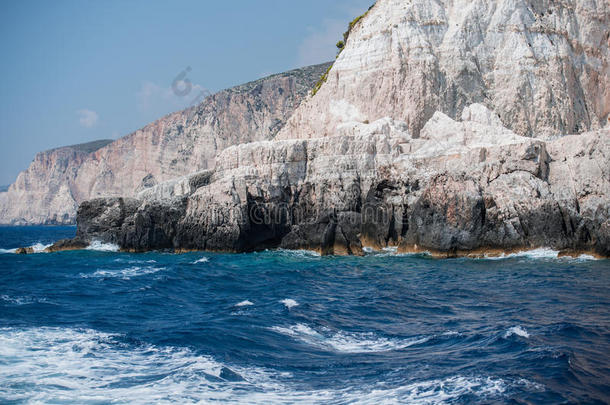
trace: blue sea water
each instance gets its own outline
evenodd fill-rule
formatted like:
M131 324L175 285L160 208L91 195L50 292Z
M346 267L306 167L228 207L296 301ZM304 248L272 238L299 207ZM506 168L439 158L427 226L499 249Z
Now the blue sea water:
M109 403L309 403L332 404L357 403L609 403L610 397L610 261L586 259L559 259L547 250L495 260L437 260L422 256L399 256L388 252L361 257L320 257L308 252L274 251L248 254L172 253L124 254L97 244L94 250L16 255L12 248L40 243L39 248L57 239L74 235L74 227L0 228L0 350L0 403L104 404Z

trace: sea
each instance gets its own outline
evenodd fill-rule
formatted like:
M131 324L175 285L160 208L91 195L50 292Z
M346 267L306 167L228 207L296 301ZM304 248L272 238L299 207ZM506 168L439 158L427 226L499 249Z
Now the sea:
M560 258L553 250L544 249L492 259L435 259L425 255L399 255L392 251L370 252L364 257L321 257L313 252L280 250L241 254L151 252L140 254L119 253L116 246L94 242L88 250L43 254L44 247L56 240L75 235L75 227L1 227L0 236L0 404L154 404L158 403L335 404L541 404L548 403L601 404L610 402L610 261L590 257ZM36 246L36 254L16 255L15 247Z

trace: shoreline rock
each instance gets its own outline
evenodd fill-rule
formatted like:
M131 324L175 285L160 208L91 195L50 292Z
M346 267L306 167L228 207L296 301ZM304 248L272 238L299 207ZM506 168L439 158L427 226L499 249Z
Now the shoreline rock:
M322 254L363 255L365 245L377 248L419 249L451 256L547 246L558 251L582 251L610 257L610 151L608 49L609 10L601 0L558 2L495 1L484 4L465 0L435 3L422 0L380 0L354 25L342 51L319 90L300 105L274 137L228 147L216 155L214 169L179 180L158 185L134 198L106 198L83 202L78 211L78 238L114 243L129 251L165 249L245 252L273 248L316 250Z
M212 173L210 180L182 195L157 193L141 195L141 199L97 199L83 203L79 209L77 235L83 240L98 240L119 245L121 249L134 252L160 249L241 252L278 248L314 250L324 255L363 255L363 245L380 249L395 245L406 252L413 246L445 256L462 256L494 251L509 253L517 250L544 246L559 251L593 252L602 257L610 257L609 182L610 166L597 166L597 161L606 161L610 155L610 131L568 137L549 143L525 138L524 143L486 147L459 154L418 157L399 155L378 168L374 162L384 161L382 153L358 161L360 169L350 175L343 164L353 167L352 156L323 156L329 143L313 139L297 146L305 148L295 156L295 143L288 143L278 150L276 144L249 145L256 150L250 163L240 152L242 166ZM293 167L275 179L264 172L288 165ZM358 152L371 148L370 140L361 144L352 139L348 143ZM561 176L567 166L586 168L568 177ZM268 151L275 155L264 164L259 164ZM578 193L587 188L595 192Z
M66 239L60 240L45 249L45 252L50 253L65 251L82 250L88 248L90 244L78 238L73 238L71 239Z

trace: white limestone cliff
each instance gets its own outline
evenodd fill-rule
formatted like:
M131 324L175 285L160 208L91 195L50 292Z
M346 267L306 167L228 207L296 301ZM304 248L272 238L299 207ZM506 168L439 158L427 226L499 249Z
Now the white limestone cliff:
M444 255L477 254L542 247L610 256L610 129L608 125L608 51L610 11L606 0L380 0L352 28L345 47L318 92L299 107L274 139L230 146L218 155L214 170L158 187L135 198L98 199L83 203L78 210L78 241L100 239L119 244L123 249L138 251L151 249L245 251L276 247L317 250L324 254L362 254L364 245L376 248L393 247L406 252L429 250Z
M0 224L26 225L31 224L74 224L78 204L87 199L106 196L132 196L159 183L197 171L215 167L215 155L227 146L239 143L273 138L305 96L328 65L322 64L282 73L219 92L198 105L166 116L114 142L107 142L94 150L75 150L73 146L39 153L28 169L24 171L6 193L0 193Z
M305 138L332 135L339 123L354 120L371 122L386 116L405 121L413 136L417 136L427 121L438 111L457 120L465 108L474 103L483 104L496 114L505 127L520 135L545 139L552 136L579 133L602 128L607 125L610 111L610 69L609 64L610 4L605 0L381 0L353 27L345 48L329 73L327 81L313 98L300 108L280 133L279 138Z

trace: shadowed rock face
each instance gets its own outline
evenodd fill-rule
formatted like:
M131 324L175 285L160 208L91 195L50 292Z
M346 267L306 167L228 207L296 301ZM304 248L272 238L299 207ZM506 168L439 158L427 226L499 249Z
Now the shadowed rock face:
M468 1L380 0L353 29L346 46L319 92L300 106L275 138L228 147L217 156L215 169L161 184L129 200L101 199L82 204L78 217L80 239L113 241L125 249L137 251L163 248L244 251L274 247L314 249L324 254L361 254L364 247L394 247L404 252L428 250L450 256L473 252L550 247L560 250L583 251L610 256L610 130L608 126L608 41L609 11L603 1Z
M116 243L126 250L141 251L153 249L245 251L276 247L316 250L324 254L362 254L363 245L379 249L392 246L402 251L428 250L453 255L476 251L523 249L546 246L561 250L586 251L608 257L610 170L610 130L565 137L552 142L514 136L511 143L492 138L501 128L486 127L489 136L486 144L458 153L451 152L462 143L429 145L430 141L394 131L404 126L384 123L358 124L338 137L258 143L227 148L220 156L222 163L215 171L196 174L140 194L136 199L99 199L82 204L79 210L78 237ZM454 130L475 128L477 123L467 121L454 124ZM185 186L202 177L207 179L193 187Z
M21 173L8 192L0 194L0 224L74 224L78 203L88 199L103 196L131 196L140 191L176 177L183 176L189 173L214 167L216 154L230 145L273 138L329 65L324 64L290 71L222 91L208 98L199 105L167 116L117 141L104 141L56 149L38 154L28 169Z

